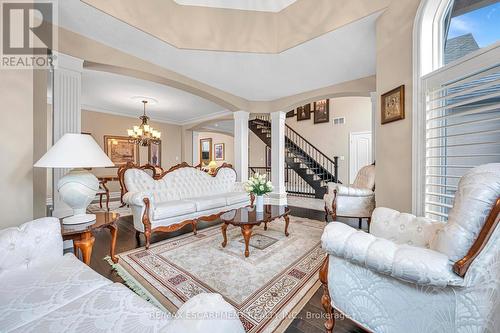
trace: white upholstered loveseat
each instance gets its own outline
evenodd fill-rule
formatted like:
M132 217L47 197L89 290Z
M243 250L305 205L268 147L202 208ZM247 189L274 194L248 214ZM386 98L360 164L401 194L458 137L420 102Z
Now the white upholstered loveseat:
M500 164L488 164L472 169L461 178L447 222L436 222L426 218L398 212L387 208L377 208L373 211L370 233L354 229L342 223L332 222L326 227L322 237L322 244L327 256L320 272L320 279L324 286L323 306L330 314L333 307L373 332L440 333L500 332ZM335 320L328 320L325 327L332 328Z
M197 220L212 220L218 217L222 213L232 209L246 206L250 204L250 195L245 192L243 184L236 182L236 172L229 164L222 165L213 176L201 170L183 163L172 168L161 175L153 178L138 167L132 166L121 171L125 188L123 198L124 202L130 205L133 214L134 226L137 232L144 233L146 240L146 249L150 244L151 232L158 231L168 232L177 230L188 224L192 225L195 234Z
M77 332L82 333L106 332L139 333L149 332L178 333L187 333L218 332L223 333L244 332L235 310L217 294L201 294L194 297L184 304L174 317L142 299L122 284L114 283L98 274L80 261L71 253L63 255L63 241L61 235L59 220L55 218L44 218L25 223L19 227L8 228L0 231L0 332L39 333Z

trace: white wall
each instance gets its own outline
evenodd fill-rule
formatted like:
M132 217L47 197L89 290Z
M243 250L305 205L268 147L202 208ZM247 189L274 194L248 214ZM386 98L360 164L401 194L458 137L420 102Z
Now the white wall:
M220 143L224 143L225 148L224 160L215 161L219 166L224 163L234 164L234 139L232 136L219 133L211 132L199 132L199 139L195 144L197 154L199 155L200 144L199 140L204 139L211 138L212 140L212 145L213 159L215 159L215 150L214 145Z
M313 117L313 113L310 120L297 121L296 117L290 118L286 118L286 124L302 136L327 156L333 160L333 156L344 156L344 160L339 160L339 180L346 184L349 179L349 147L350 133L354 132L371 131L372 125L372 105L370 97L343 97L330 99L330 119L329 123L314 124ZM265 145L255 134L251 133L249 142L250 148L250 158L250 166L265 167ZM345 117L346 122L342 125L333 125L333 119L337 117Z
M0 106L3 125L0 134L1 145L0 158L0 179L1 189L0 194L1 210L0 229L21 224L33 218L33 160L34 156L33 133L33 70L9 70L1 69L0 74Z

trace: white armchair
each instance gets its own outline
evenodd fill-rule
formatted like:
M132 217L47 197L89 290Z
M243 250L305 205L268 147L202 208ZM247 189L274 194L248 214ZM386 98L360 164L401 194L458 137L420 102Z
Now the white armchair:
M320 272L320 279L323 284L322 304L328 314L325 326L328 332L332 332L335 322L334 309L369 330L376 332L403 332L407 333L442 332L500 332L500 239L500 164L490 164L471 169L460 181L448 222L438 222L385 208L378 208L373 212L370 233L354 229L344 224L334 222L327 225L322 237L323 249L328 253Z
M328 192L324 195L325 209L325 219L328 223L328 214L335 221L337 217L359 218L359 227L361 230L362 224L362 219L367 218L370 225L370 219L375 206L375 195L374 191L375 185L375 165L369 165L360 169L353 184L349 186L335 183L328 183Z

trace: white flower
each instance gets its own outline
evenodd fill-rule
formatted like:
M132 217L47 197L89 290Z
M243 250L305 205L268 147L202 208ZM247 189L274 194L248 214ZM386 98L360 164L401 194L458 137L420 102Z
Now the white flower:
M269 187L272 187L272 185L271 181L269 181L265 184Z
M263 174L262 178L265 179L267 176L267 174Z
M260 185L259 189L262 191L264 191L264 186L262 185Z

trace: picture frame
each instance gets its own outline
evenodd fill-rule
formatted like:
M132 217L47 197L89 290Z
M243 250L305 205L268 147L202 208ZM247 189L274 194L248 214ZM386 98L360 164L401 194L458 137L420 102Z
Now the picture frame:
M405 119L405 87L406 86L402 85L398 87L385 93L381 97L381 124L384 124L399 120Z
M266 145L266 153L265 158L266 156L265 164L268 169L269 168L271 167L271 147L270 147Z
M296 109L297 121L309 120L311 117L311 105L309 104L305 104L307 105L301 106Z
M139 164L139 146L129 141L129 138L125 136L104 135L104 151L106 154L114 164L114 167L119 167L128 163L131 162L135 164Z
M210 138L206 138L204 139L200 139L200 162L203 166L203 164L209 164L212 159L212 139Z
M325 99L314 102L314 124L324 123L328 123L329 121L329 99Z
M148 163L154 166L162 167L161 166L161 141L158 143L151 143L148 147Z
M225 158L225 144L223 143L216 143L218 144L214 144L214 160L219 161L224 160Z
M293 118L295 115L295 110L292 110L286 113L286 118Z

